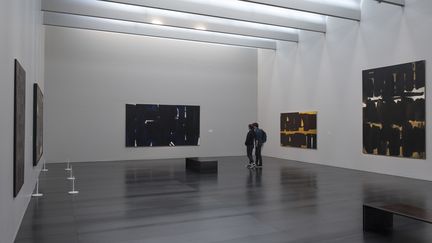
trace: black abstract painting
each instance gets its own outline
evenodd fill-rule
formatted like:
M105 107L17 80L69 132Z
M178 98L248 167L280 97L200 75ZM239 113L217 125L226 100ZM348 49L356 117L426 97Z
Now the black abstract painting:
M15 58L14 73L14 184L13 182L14 188L14 197L17 196L24 183L24 175L25 153L25 110L26 96L25 98L26 90L26 73L20 63Z
M426 146L425 129L426 125L425 116L425 84L426 80L425 69L425 60L415 62L380 68L372 69L363 71L363 152L367 154L383 155L412 158L426 159Z
M33 98L33 165L36 166L42 156L43 152L43 95L41 90L38 84L34 83Z
M286 146L302 148L315 149L317 148L317 112L293 112L289 113L281 113L280 122L281 142L281 146Z
M199 145L200 129L200 106L178 105L137 104L126 104L126 147L143 147L166 146L195 146Z

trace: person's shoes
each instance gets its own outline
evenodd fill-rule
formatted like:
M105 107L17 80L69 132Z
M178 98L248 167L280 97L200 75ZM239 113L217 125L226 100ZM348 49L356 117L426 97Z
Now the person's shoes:
M250 168L255 166L255 164L252 160L252 162L248 162L248 165L247 163L245 167Z

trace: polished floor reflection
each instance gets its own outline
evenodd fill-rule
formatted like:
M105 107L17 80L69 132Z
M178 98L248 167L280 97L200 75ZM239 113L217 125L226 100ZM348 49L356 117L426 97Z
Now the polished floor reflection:
M184 159L85 163L73 163L73 169L79 194L74 196L67 195L71 187L64 164L50 164L48 173L42 173L40 179L40 190L46 195L42 198L32 198L16 239L17 243L31 242L58 243L80 242L87 243L103 242L148 243L206 243L210 242L239 243L326 242L341 243L376 242L421 243L432 242L432 225L396 216L394 231L387 234L362 233L362 203L386 200L401 202L432 209L432 182L423 181L296 162L272 158L264 158L264 169L253 171L244 168L246 157L219 157L219 174L196 174L185 171Z

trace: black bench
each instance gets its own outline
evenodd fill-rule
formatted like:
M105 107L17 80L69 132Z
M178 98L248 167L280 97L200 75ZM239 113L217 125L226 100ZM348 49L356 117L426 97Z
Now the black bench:
M202 158L194 157L192 158L186 158L186 170L190 170L195 172L204 173L217 173L218 169L218 161L216 160L211 159L207 158Z
M363 205L363 231L375 231L379 232L391 230L393 226L393 215L397 215L421 221L428 223L432 223L432 213L424 209L409 205L397 203L392 204L390 203L368 203Z

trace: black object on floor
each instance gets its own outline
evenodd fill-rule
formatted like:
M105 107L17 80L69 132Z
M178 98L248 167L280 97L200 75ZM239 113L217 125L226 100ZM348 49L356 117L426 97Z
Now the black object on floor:
M380 202L376 203L369 203L363 205L363 227L365 231L375 231L380 232L392 230L393 224L393 215L397 215L428 223L432 223L432 214L425 209L410 205L398 203L393 203Z
M185 159L186 169L189 170L201 173L217 173L218 169L218 161L213 159L205 158L191 157L193 158L187 158Z

